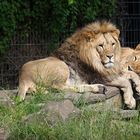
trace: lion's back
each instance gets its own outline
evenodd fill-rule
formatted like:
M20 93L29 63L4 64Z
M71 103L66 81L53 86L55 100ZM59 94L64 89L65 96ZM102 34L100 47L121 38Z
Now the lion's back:
M20 73L20 79L22 80L26 79L25 80L29 79L31 81L36 82L34 83L39 82L46 82L48 83L54 79L59 81L61 78L66 79L69 75L69 69L67 65L62 61L56 58L52 57L46 57L48 58L36 60L25 63L22 67Z

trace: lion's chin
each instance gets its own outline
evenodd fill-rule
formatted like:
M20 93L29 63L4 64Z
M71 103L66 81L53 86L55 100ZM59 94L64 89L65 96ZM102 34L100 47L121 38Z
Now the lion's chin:
M105 66L103 67L108 68L112 68L114 65L115 64L110 62L103 65Z

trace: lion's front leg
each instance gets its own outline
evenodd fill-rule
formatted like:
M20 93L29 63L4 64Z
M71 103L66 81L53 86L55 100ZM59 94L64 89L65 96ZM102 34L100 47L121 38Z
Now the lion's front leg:
M83 84L79 85L73 85L65 86L64 89L68 90L72 90L73 91L82 93L85 92L101 93L105 93L106 87L104 85L100 84Z
M133 96L133 91L131 85L131 84L128 79L127 79L124 77L120 77L116 79L109 83L108 84L112 86L115 86L119 88L124 92L123 97L124 97L124 101L128 108L133 109L136 107L136 102Z
M123 77L127 77L125 78L132 80L132 82L133 82L135 86L135 90L138 92L136 93L140 95L140 78L139 77L135 72L131 71L126 71L123 75Z

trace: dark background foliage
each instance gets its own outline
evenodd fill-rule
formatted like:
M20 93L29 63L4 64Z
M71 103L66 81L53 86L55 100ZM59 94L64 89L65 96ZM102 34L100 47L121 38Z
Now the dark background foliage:
M0 0L0 53L4 53L7 48L9 45L11 39L15 32L19 31L21 32L23 36L28 36L28 31L31 30L44 33L48 36L46 41L50 41L54 43L59 42L63 40L71 33L77 28L82 26L97 19L98 17L109 18L115 13L116 4L116 0L107 0L109 1L101 0Z

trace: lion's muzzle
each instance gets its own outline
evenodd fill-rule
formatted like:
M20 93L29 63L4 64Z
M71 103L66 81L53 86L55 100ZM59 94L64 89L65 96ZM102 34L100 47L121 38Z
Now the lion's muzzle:
M104 64L104 67L107 68L112 68L114 65L114 63L110 61L110 62Z
M106 61L103 62L105 63L103 63L105 68L112 68L114 65L114 58L112 54L111 56L109 55L106 56Z

